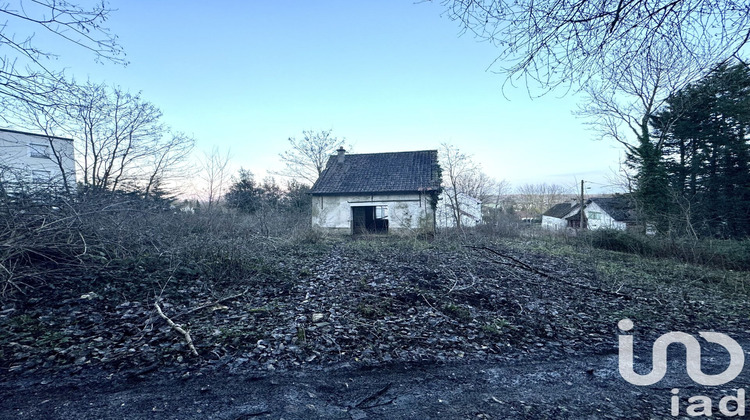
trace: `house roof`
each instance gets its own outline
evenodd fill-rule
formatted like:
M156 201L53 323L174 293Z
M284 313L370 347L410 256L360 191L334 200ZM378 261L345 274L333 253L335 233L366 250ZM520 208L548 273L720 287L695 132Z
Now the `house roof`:
M438 191L440 186L440 172L437 155L437 150L425 150L421 151L362 154L345 154L341 163L338 155L330 156L325 169L311 189L310 194L328 195L355 193L359 194L380 193L396 193L426 191Z
M56 139L68 141L73 142L73 139L69 138L61 137L57 136L49 135L34 133L20 131L8 129L0 128L0 132L5 132L9 133L26 135L31 136L42 137L46 139L50 138L52 139Z
M616 197L596 198L591 198L588 202L594 202L611 217L617 221L626 222L635 220L635 210L630 200L624 196L614 196Z
M564 217L570 213L570 212L579 207L578 204L574 204L570 202L561 203L554 206L545 212L543 215L544 216L552 217L560 219Z

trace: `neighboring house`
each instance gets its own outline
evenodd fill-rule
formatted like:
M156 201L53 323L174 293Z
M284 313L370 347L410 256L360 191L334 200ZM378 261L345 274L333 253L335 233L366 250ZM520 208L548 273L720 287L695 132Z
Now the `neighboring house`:
M458 193L457 196L458 205L461 218L461 226L468 227L477 226L482 220L482 202L478 199L464 193ZM455 206L453 202L453 195L452 191L445 191L441 194L437 210L437 226L441 228L450 228L456 226Z
M330 157L324 170L310 191L312 198L312 226L343 234L424 232L435 232L435 211L440 190L440 172L436 150L405 152L362 154L347 154L341 147L338 154Z
M584 211L587 227L592 230L603 229L612 229L625 230L636 225L636 213L631 201L627 197L617 196L616 197L600 198L593 198L588 200Z
M573 216L574 214L578 214L579 204L577 200L570 200L570 201L558 204L557 204L545 212L542 216L541 224L543 228L553 230L563 229L569 227L574 227L567 218Z
M17 191L23 188L30 189L51 188L55 190L63 190L65 181L71 189L75 188L75 168L73 139L29 133L5 129L0 129L0 179L7 190L12 191Z
M586 201L584 208L584 228L592 230L605 229L611 229L624 230L636 226L636 220L635 211L630 200L623 196L592 198ZM542 215L542 227L551 230L557 230L567 228L580 228L580 205L575 199L565 203L557 204Z

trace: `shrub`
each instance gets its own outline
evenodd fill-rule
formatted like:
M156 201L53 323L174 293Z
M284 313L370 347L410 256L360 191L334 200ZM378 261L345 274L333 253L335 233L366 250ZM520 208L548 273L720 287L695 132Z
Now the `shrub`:
M741 270L750 270L750 240L739 241L734 240L697 239L691 238L649 237L644 235L625 231L613 230L588 231L577 239L588 246L596 248L639 255L647 257L670 258L689 263L710 266L724 269Z

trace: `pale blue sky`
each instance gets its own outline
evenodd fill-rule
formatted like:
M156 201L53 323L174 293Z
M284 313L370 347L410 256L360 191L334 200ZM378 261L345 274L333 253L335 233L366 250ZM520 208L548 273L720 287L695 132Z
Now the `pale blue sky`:
M128 67L95 63L83 51L66 54L59 62L78 78L105 81L136 91L161 108L169 125L195 136L199 150L209 150L213 145L232 150L234 168L244 167L262 176L267 171L282 167L277 155L288 148L286 139L308 129L329 129L354 145L354 152L379 152L438 148L442 142L450 142L475 158L491 176L509 181L515 186L528 182L549 182L572 185L576 177L606 184L605 178L616 168L623 152L611 142L593 140L593 133L586 129L583 121L571 115L578 99L558 93L532 100L524 87L500 89L505 78L487 70L498 52L490 45L459 34L460 26L443 16L440 4L390 0L372 1L152 1L130 0L110 3L116 9L108 23L127 53Z

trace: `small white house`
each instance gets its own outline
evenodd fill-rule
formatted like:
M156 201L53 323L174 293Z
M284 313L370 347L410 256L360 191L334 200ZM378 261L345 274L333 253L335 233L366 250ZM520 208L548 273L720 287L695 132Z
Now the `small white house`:
M635 210L627 197L621 196L614 197L592 198L586 201L584 208L584 228L589 230L608 229L626 230L627 228L636 224ZM557 204L542 215L542 227L551 230L558 230L568 228L580 228L580 204L575 199L568 202Z
M622 197L611 197L609 198L593 198L588 201L585 210L585 218L588 229L594 230L601 229L609 229L626 230L628 226L634 224L635 220L635 213L633 208L629 201Z
M435 233L435 213L440 187L440 172L436 150L363 154L347 154L341 147L338 154L330 157L324 170L310 191L312 199L312 227L345 234L428 232Z
M437 224L439 228L451 228L456 226L456 213L455 208L457 204L453 201L458 201L458 212L461 218L461 226L468 227L475 226L482 222L482 202L476 198L464 193L453 194L452 190L446 190L441 194L437 210Z
M62 191L66 184L73 190L76 184L73 139L3 129L0 129L0 179L8 190L15 191L24 188L32 190L42 188Z
M571 222L567 218L574 214L578 214L579 204L577 200L570 200L568 202L557 204L545 212L542 216L541 226L546 229L551 230L557 230L564 229L568 227L573 227Z

